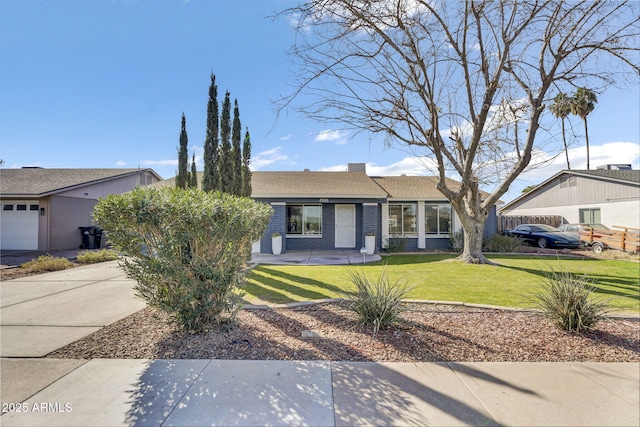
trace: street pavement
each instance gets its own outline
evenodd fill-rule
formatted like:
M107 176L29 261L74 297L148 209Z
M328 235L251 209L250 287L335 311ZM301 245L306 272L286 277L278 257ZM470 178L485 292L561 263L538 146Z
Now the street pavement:
M426 425L603 426L640 426L640 363L457 363L393 363L313 361L177 360L108 359L78 360L45 358L46 354L143 308L145 304L134 296L133 282L128 280L114 261L0 283L1 387L2 414L0 426L184 426L215 425L231 426L274 425L348 426L363 425Z

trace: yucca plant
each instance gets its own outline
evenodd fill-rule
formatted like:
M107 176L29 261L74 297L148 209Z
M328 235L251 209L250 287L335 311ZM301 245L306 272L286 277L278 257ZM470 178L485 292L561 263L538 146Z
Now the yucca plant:
M405 280L401 279L395 281L391 281L384 267L381 274L373 280L369 279L362 271L352 268L347 271L350 280L356 288L353 293L343 293L343 297L348 307L356 313L361 324L365 326L373 326L374 335L381 329L387 328L395 324L404 309L402 302L410 290Z
M592 329L597 322L604 319L609 309L607 301L594 299L593 295L594 289L594 280L583 274L577 274L566 271L556 271L552 269L546 274L541 287L533 296L536 305L546 316L560 328L564 330L578 332L586 332Z

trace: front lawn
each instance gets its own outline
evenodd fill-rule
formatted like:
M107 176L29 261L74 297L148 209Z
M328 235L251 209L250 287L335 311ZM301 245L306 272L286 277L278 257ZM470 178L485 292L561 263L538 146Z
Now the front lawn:
M640 263L629 261L585 259L558 259L554 257L510 256L493 255L488 258L500 266L480 265L468 265L451 261L456 255L440 254L386 255L381 262L357 266L316 266L260 265L252 270L247 277L245 300L250 303L268 302L273 303L285 303L327 298L338 298L341 290L351 290L346 269L351 268L363 268L366 275L378 276L385 264L391 280L404 277L413 288L409 298L424 300L455 301L470 303L526 308L534 306L527 296L541 283L544 273L551 270L586 274L594 279L598 296L609 299L615 311L640 314Z

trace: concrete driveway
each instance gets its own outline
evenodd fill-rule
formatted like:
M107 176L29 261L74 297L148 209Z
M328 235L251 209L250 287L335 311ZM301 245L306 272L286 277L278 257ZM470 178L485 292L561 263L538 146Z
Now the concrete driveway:
M127 278L116 261L113 261L1 282L0 288L0 328L1 339L0 356L4 358L9 357L41 357L142 309L147 305L134 296L133 286L135 282Z

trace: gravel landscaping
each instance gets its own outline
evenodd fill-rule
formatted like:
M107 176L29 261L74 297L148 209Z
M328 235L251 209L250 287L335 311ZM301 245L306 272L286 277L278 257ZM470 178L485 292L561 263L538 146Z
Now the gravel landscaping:
M609 320L599 323L593 332L582 335L560 331L548 322L539 312L511 311L460 306L411 303L397 328L381 331L373 337L371 328L361 327L352 313L336 302L283 309L244 309L238 315L236 327L229 331L219 329L200 334L189 334L166 324L166 319L160 312L147 308L47 356L54 358L145 358L155 359L184 358L276 360L313 360L403 362L434 361L554 361L631 362L640 360L640 322L633 320Z
M156 310L147 308L48 355L53 358L197 358L273 360L315 360L405 362L430 361L560 361L627 362L640 361L640 321L624 319L612 319L600 322L590 334L576 334L558 330L538 312L488 309L466 306L411 303L396 328L379 332L374 336L371 329L360 326L354 314L338 303L323 303L294 308L260 309L244 309L239 312L236 327L228 331L221 328L202 334L188 334L168 324L165 316ZM2 281L26 275L18 266L41 253L30 253L2 257ZM74 260L77 251L58 251L50 254Z

